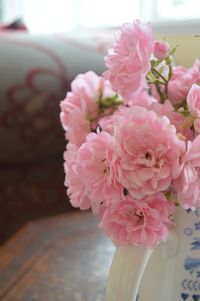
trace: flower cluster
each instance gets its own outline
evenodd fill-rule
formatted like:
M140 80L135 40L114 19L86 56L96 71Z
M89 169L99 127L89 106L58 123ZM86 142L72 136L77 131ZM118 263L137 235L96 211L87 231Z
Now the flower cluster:
M116 245L138 245L155 246L160 240L166 240L170 226L174 226L173 215L177 206L194 210L200 205L200 62L196 61L192 67L188 69L182 66L174 66L172 57L177 47L171 48L165 41L161 42L154 39L150 24L145 25L136 20L133 24L125 24L122 29L113 47L105 58L105 62L108 69L101 77L91 71L78 75L72 83L72 88L61 103L61 122L66 134L68 143L64 154L65 184L72 205L83 210L91 208L94 214L99 215L100 225Z

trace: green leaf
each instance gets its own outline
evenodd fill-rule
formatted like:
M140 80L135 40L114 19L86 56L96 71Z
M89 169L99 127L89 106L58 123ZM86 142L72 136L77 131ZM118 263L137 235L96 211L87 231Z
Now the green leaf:
M176 49L181 45L177 44L175 47L171 48L169 52L171 56L172 55L176 52Z

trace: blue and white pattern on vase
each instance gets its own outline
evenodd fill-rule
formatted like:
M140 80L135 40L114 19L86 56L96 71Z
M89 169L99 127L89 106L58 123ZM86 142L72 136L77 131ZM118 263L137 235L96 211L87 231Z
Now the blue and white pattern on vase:
M181 282L181 291L180 300L183 301L185 300L190 301L200 301L200 207L194 212L190 210L187 210L188 217L186 216L186 225L183 230L184 247L186 248L185 253L188 257L183 258L183 274Z

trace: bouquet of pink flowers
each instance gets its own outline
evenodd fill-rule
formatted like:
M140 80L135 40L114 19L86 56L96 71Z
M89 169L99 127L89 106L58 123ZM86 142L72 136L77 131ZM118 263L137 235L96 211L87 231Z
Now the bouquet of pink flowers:
M66 134L68 142L64 155L65 183L72 205L83 210L91 208L94 214L98 215L100 219L100 226L116 245L134 245L155 246L159 241L167 239L169 227L174 226L173 217L177 206L193 210L200 206L200 61L196 61L192 67L188 69L182 66L174 66L172 57L177 47L170 48L166 42L157 41L153 38L151 24L143 24L138 20L131 24L125 24L122 29L113 47L105 57L105 63L108 69L101 77L90 71L84 74L79 74L72 83L71 90L61 104L61 122Z

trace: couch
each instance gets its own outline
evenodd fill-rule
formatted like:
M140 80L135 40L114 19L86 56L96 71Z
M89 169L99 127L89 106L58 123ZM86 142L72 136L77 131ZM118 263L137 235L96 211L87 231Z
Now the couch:
M2 241L22 224L31 218L71 210L63 184L64 178L62 154L65 148L64 134L59 122L59 103L64 97L70 86L71 81L77 74L91 70L100 74L104 69L103 55L110 42L110 35L95 31L90 31L86 33L81 32L68 34L34 35L24 32L0 32L0 39L0 142L0 241Z

